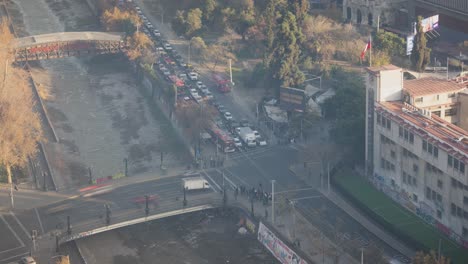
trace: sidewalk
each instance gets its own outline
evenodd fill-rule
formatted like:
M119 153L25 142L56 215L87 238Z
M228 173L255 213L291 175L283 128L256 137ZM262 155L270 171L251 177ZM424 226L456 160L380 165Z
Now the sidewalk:
M408 257L413 257L416 252L395 238L389 233L365 217L350 204L343 199L340 195L331 189L329 194L326 190L320 189L319 191L327 198L336 205L343 210L349 215L363 226L390 246L404 255Z

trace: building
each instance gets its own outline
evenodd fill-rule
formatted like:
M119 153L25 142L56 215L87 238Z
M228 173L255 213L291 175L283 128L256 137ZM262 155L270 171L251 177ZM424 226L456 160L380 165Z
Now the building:
M408 29L409 23L408 10L409 0L343 0L343 19L354 24L363 24L375 27L377 27L378 22L381 25L404 29Z
M367 69L366 80L366 108L367 112L366 129L366 171L377 187L403 206L446 234L456 242L468 249L468 132L436 115L434 112L439 111L431 108L435 103L426 98L434 99L438 94L444 110L454 109L457 104L467 103L466 93L455 88L458 84L446 86L440 85L440 90L435 86L424 87L425 81L436 82L433 78L428 80L420 79L420 83L404 81L402 69L392 65L381 67L371 67ZM456 122L461 122L460 115L466 117L466 109L462 107ZM458 99L450 96L456 92ZM450 80L444 82L453 84ZM420 97L424 98L421 102Z
M414 14L414 20L416 16L428 17L438 13L440 17L440 24L448 27L454 30L466 33L468 33L468 28L466 25L468 22L468 1L464 0L411 0L411 13Z

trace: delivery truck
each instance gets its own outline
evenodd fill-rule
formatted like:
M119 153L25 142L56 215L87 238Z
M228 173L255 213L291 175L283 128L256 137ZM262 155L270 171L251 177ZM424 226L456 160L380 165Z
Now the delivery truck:
M202 177L192 177L188 178L183 178L182 180L183 188L188 191L191 190L203 190L210 189L210 184Z

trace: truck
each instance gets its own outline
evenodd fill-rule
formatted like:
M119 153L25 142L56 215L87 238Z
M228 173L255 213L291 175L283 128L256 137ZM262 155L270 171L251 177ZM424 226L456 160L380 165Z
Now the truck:
M226 93L231 91L230 80L226 77L220 74L214 73L213 72L212 77L213 80L216 84L217 90L223 93Z
M182 181L183 188L188 191L191 190L206 190L211 188L209 183L202 177L192 177L188 178L183 178Z
M256 139L255 135L253 131L250 127L237 127L236 130L237 133L240 138L244 143L246 145L249 147L255 147L256 145Z

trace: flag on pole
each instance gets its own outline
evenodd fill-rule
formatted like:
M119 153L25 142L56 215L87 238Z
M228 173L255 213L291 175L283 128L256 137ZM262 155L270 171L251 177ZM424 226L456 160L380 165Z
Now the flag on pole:
M365 47L361 53L361 60L363 60L367 51L367 50L371 50L371 40L370 37Z

